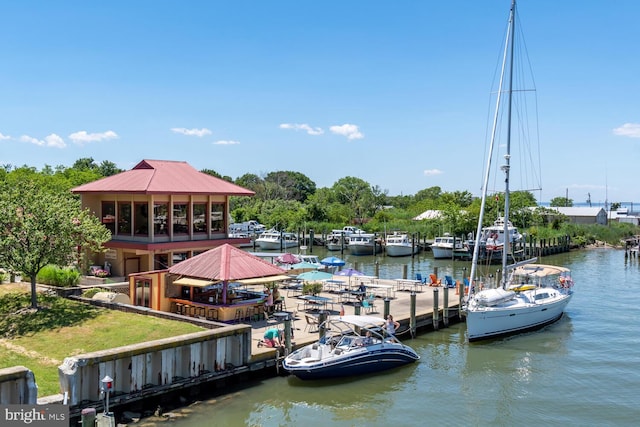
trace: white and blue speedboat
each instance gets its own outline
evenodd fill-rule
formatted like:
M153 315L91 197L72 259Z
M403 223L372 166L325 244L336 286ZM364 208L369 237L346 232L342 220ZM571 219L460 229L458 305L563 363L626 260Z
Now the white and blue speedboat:
M383 327L385 320L379 317L354 315L345 316L330 316L320 327L326 331L326 335L317 342L298 349L286 357L283 362L283 369L303 380L342 377L358 375L377 372L394 368L417 361L420 357L412 348L401 343L397 338L386 336Z

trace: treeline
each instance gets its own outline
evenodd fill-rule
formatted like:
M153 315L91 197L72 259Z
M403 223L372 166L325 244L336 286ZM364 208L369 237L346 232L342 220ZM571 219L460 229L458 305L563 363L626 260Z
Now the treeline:
M262 176L246 174L234 179L219 174L213 169L203 169L202 172L234 183L255 192L255 197L232 197L230 205L230 213L235 223L254 219L267 226L292 231L313 229L318 234L349 224L356 224L370 232L382 233L396 231L404 231L432 238L447 231L461 237L475 232L480 210L480 200L467 191L445 192L438 186L426 188L412 195L389 195L387 190L356 177L347 176L338 180L330 187L317 188L316 183L302 173L294 171L274 171ZM638 233L637 227L620 224L612 225L607 233L614 235L599 239L597 228L573 226L557 213L548 216L548 209L539 206L532 192L513 192L510 196L511 206L510 219L521 231L539 238L552 238L567 234L581 243L589 243L596 240L615 241ZM91 158L80 158L70 167L58 166L54 168L47 166L39 171L29 166L15 167L6 165L0 170L1 180L30 179L50 188L67 192L73 187L122 172L114 163L107 161L97 163ZM504 194L496 193L489 197L484 218L487 226L503 213ZM440 216L428 220L416 221L412 218L428 210L440 211ZM556 198L559 205L571 203L564 198Z

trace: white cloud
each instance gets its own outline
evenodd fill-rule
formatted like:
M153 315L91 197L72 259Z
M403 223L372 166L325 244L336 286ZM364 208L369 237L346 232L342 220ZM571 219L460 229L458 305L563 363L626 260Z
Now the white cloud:
M11 139L11 136L5 135L1 133L0 134L0 140L6 140Z
M640 138L640 124L636 123L627 123L617 128L613 129L613 133L616 135L636 138Z
M105 132L99 133L92 133L90 134L85 131L80 131L70 134L69 137L74 143L81 145L85 143L98 142L105 140L114 139L118 138L118 135L113 131L110 130Z
M202 137L206 135L210 135L212 131L206 128L199 129L173 128L170 129L175 133L181 134L189 136L193 136Z
M321 135L325 132L321 129L323 128L317 128L319 127L314 128L307 124L293 124L286 123L278 125L282 129L302 130L307 132L307 134L312 135Z
M444 172L438 169L426 169L428 170L424 170L423 174L426 176L434 176L439 175L444 173Z
M213 143L215 145L236 145L241 143L239 141L227 140L220 140Z
M330 131L336 134L346 136L349 140L360 139L364 138L364 136L359 130L358 125L348 124L344 124L339 126L335 125L330 127Z
M20 137L20 141L25 142L31 143L40 146L60 148L65 148L66 144L63 139L59 136L55 134L50 134L43 139L45 140L40 140L36 138L27 135L23 135Z

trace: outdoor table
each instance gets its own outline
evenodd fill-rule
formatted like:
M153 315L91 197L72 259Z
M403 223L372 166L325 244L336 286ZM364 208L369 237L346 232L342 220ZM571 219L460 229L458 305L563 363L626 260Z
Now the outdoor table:
M348 303L352 302L355 303L360 301L365 298L366 293L361 291L353 290L345 290L347 291L342 291L340 294L340 301L343 303Z
M418 280L406 279L396 279L397 286L397 290L400 291L410 290L414 292L417 292L419 288L422 283Z
M346 286L346 282L340 280L330 279L331 280L326 280L322 283L324 284L323 288L328 292L340 292L341 289L345 286Z
M304 295L299 298L304 299L304 310L317 310L321 308L326 309L327 303L331 301L331 299L326 297L317 296L311 295Z
M366 289L371 289L373 293L377 296L385 297L389 299L395 298L395 291L393 285L375 284L368 284ZM381 295L381 293L385 293L385 295Z

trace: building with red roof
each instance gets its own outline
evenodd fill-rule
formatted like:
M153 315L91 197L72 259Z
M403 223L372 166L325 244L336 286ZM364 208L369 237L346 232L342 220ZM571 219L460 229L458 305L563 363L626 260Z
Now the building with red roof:
M90 209L112 233L112 239L105 244L107 252L94 255L93 264L107 266L113 276L123 276L144 271L164 270L181 261L226 243L238 244L248 242L228 238L229 196L253 196L254 192L226 181L198 171L184 161L143 160L130 170L76 187L71 192L81 195L82 207Z

